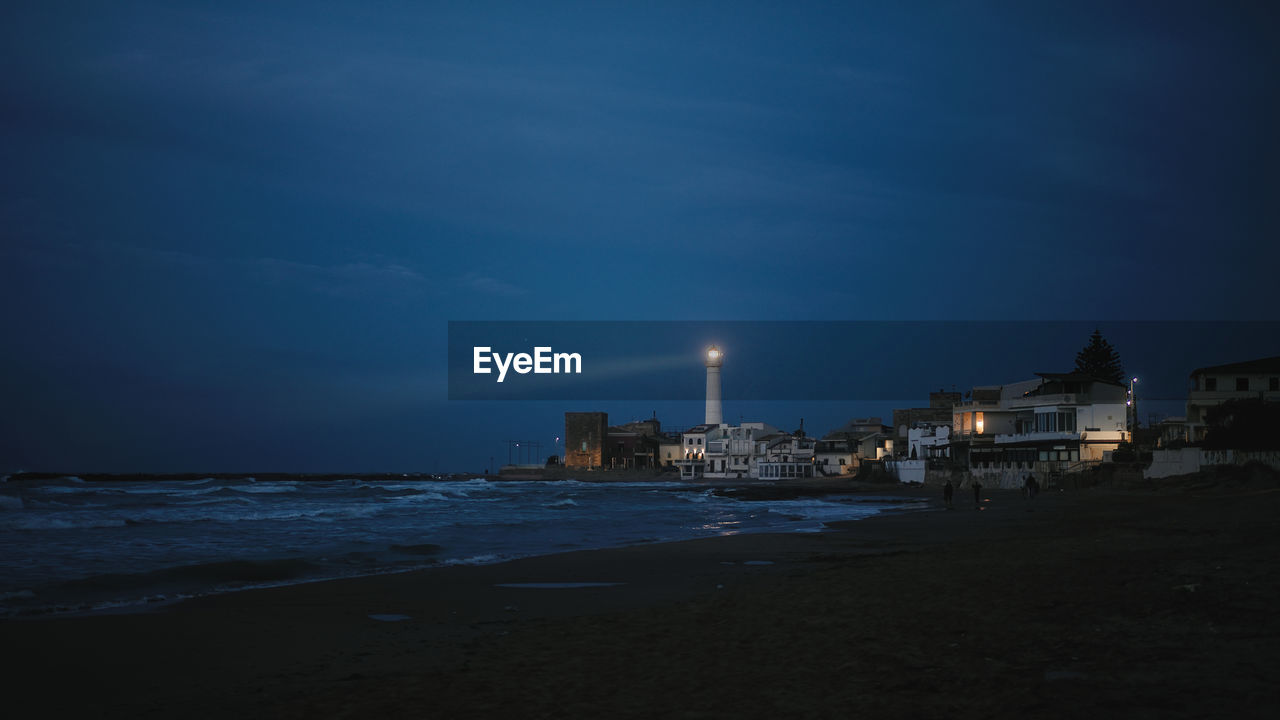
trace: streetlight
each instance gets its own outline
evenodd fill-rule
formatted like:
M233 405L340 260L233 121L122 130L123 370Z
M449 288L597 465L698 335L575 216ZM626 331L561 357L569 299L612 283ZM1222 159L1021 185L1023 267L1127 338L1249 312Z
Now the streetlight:
M1137 377L1131 377L1128 393L1128 398L1126 402L1128 417L1128 429L1130 436L1128 441L1133 442L1132 433L1136 428L1137 420L1135 386L1139 380Z

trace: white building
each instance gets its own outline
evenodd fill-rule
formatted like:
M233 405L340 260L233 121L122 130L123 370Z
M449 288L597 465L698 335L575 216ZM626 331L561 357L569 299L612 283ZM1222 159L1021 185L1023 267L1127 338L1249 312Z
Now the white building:
M778 429L763 422L745 422L738 425L720 425L718 437L708 443L706 456L707 464L704 474L709 477L730 478L757 478L755 465L761 455L758 439L779 433Z
M719 443L723 439L722 425L702 424L689 429L682 434L683 458L676 463L680 468L680 477L685 480L700 479L707 473L708 467L707 451L710 443L714 442Z
M917 459L921 460L940 459L950 457L951 425L928 422L914 424L907 432L908 445L906 458L913 460Z
M1280 401L1280 356L1196 369L1190 376L1191 384L1186 405L1186 426L1187 440L1196 444L1203 440L1207 429L1206 416L1215 407L1231 400L1258 399L1269 402Z
M815 469L818 475L827 476L844 476L856 473L859 465L858 457L850 441L842 438L832 439L824 439L816 441L815 448Z
M1100 380L1078 373L1039 373L1039 379L1002 385L973 388L970 400L954 407L950 446L952 457L965 464L972 473L1000 477L994 481L1003 486L1020 486L1022 477L1031 472L1044 474L1079 471L1089 464L1104 461L1120 443L1128 440L1127 417L1128 392L1125 386Z
M782 480L814 477L816 439L784 433L778 433L760 438L757 443L756 477L763 480Z

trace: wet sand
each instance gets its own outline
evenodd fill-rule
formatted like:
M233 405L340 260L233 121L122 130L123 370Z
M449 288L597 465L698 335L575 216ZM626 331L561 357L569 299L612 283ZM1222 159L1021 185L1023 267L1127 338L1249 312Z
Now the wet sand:
M458 567L237 593L177 603L145 613L44 618L0 623L0 643L6 655L7 706L22 716L237 717L1083 717L1153 717L1270 716L1280 701L1280 625L1275 618L1280 490L1255 484L1161 492L1088 490L1046 493L1030 504L1016 491L988 491L980 511L967 492L957 492L955 509L883 515L819 534L749 535L549 556L481 567Z

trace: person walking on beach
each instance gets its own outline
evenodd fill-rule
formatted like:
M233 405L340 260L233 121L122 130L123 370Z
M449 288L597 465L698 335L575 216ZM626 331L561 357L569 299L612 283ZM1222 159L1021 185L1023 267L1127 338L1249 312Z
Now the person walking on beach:
M1026 483L1028 492L1029 499L1034 499L1038 493L1039 489L1039 484L1033 474L1028 476Z
M954 490L954 485L949 477L944 487L944 499L946 507L951 508Z
M972 484L974 496L975 508L980 508L981 504L981 496L982 484L975 478Z

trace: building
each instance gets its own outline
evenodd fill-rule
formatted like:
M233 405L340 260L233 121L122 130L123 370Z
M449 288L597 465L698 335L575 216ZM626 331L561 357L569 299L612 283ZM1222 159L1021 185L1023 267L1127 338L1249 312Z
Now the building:
M707 460L706 456L709 442L719 442L722 438L721 425L703 424L687 429L682 435L683 458L676 463L680 469L680 478L686 480L701 479L707 470Z
M660 422L655 418L609 427L607 431L606 454L604 461L606 467L620 469L652 469L659 466L659 450L662 439Z
M922 408L895 409L893 413L894 447L901 451L908 446L908 434L910 429L922 423L950 424L952 419L952 408L963 401L960 392L940 390L929 394L929 407Z
M844 425L823 435L822 441L827 442L844 441L854 456L853 464L858 465L867 460L881 460L893 453L894 443L894 429L883 424L880 417L854 418Z
M565 467L589 469L604 467L607 460L606 444L607 440L608 417L606 412L565 412Z
M1038 379L997 386L974 387L969 400L954 407L949 450L953 459L972 473L983 476L987 482L1006 487L1019 487L1023 476L1030 472L1046 475L1079 471L1090 464L1102 462L1122 443L1130 439L1127 427L1128 392L1125 386L1077 373L1038 373Z
M816 440L814 452L816 474L823 476L842 476L855 474L859 466L858 457L848 439L843 438L827 439Z
M908 431L906 458L912 460L941 460L950 458L951 423L924 422L913 425Z
M658 437L658 465L663 468L675 468L678 462L684 459L682 438L680 434L665 434Z
M814 477L816 440L799 434L776 433L764 436L756 440L756 473L753 477L764 480L782 480Z
M738 425L720 425L715 437L708 441L705 455L706 467L703 475L708 477L731 478L741 478L756 477L756 464L760 456L761 447L758 442L760 438L779 434L779 429L762 422L744 422Z
M1280 356L1195 369L1190 376L1190 386L1186 406L1186 439L1194 444L1203 441L1208 428L1207 417L1210 410L1230 400L1258 399L1268 402L1280 402Z

